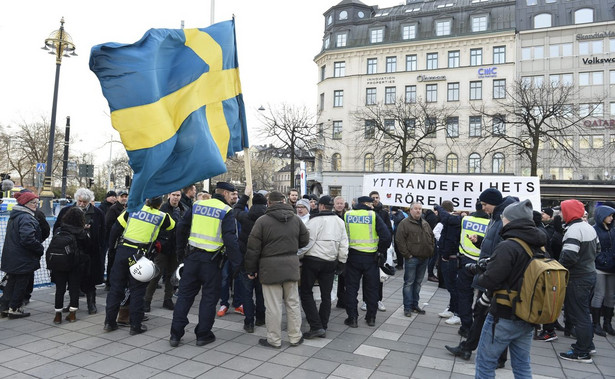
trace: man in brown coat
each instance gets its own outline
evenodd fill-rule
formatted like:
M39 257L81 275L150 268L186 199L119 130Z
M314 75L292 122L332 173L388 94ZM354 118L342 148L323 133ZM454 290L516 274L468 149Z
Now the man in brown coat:
M419 296L421 285L424 278L429 258L434 254L434 236L430 226L422 217L422 205L416 202L411 204L410 215L399 224L396 234L395 243L405 260L405 268L403 292L404 315L411 318L412 312L423 314L426 312L418 306Z
M282 193L274 191L269 194L267 212L257 220L248 239L247 250L245 257L245 270L251 280L258 276L262 285L264 300L266 308L266 315L267 338L258 340L260 345L276 348L281 348L281 320L284 304L286 308L288 334L291 346L299 346L303 341L301 330L301 309L298 285L300 275L298 249L307 245L309 241L309 233L303 222L295 213L291 205L285 203L285 198Z

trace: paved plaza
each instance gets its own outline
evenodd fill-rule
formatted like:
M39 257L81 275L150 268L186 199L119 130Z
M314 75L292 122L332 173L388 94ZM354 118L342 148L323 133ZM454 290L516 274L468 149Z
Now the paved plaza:
M221 379L244 378L428 378L470 378L474 376L474 353L470 361L456 359L444 349L444 345L456 345L460 340L456 326L449 326L437 314L446 308L449 293L430 282L425 282L421 292L421 301L427 313L409 318L403 316L402 295L403 273L400 272L384 285L384 302L388 311L378 312L375 327L367 327L360 310L359 328L353 329L344 325L345 311L333 308L326 339L305 340L299 347L291 347L286 335L281 350L258 346L258 339L266 335L265 327L256 327L254 335L243 332L243 316L230 313L216 320L213 330L218 340L204 347L195 346L194 330L198 301L194 305L189 316L191 323L179 347L171 348L168 342L172 312L162 308L162 290L157 290L147 324L149 330L142 335L130 336L126 327L109 333L103 331L105 292L99 288L97 298L99 313L89 317L82 297L77 323L52 324L54 286L35 289L32 301L26 309L32 313L32 317L16 320L0 319L0 378L217 378ZM559 339L553 342L532 341L532 367L534 378L615 378L615 337L595 337L596 352L593 365L559 360L557 352L565 351L573 340L560 334ZM497 378L514 378L508 361L506 367L497 371ZM303 330L308 329L304 319Z

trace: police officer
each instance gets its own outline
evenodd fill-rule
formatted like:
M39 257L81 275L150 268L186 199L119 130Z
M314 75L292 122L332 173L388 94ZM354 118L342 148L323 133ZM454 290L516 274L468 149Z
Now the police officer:
M233 194L236 190L232 184L225 182L218 182L213 197L207 200L197 200L179 221L176 235L178 260L183 261L184 265L183 273L179 285L178 298L175 306L171 328L170 345L175 348L184 334L184 329L189 322L187 316L197 294L202 287L202 295L199 307L199 321L195 329L196 339L196 345L201 346L214 342L215 336L211 330L214 323L217 302L220 297L221 289L221 270L227 257L230 261L232 272L236 272L240 267L242 259L238 244L236 223L234 214L230 205L233 199ZM188 249L183 256L187 243Z
M353 328L357 328L358 311L357 306L357 298L360 282L363 277L364 295L367 306L366 321L369 326L374 326L377 310L379 279L379 272L378 257L380 253L386 258L386 251L391 243L391 234L384 222L373 210L373 199L368 196L360 196L355 208L344 215L345 224L349 239L349 252L345 270L346 298L346 310L348 317L343 323Z
M175 226L174 220L167 214L158 210L162 204L162 197L155 197L147 200L145 204L140 211L127 213L125 210L118 218L111 232L111 238L123 230L123 234L119 241L115 259L112 269L112 277L110 290L107 295L106 308L106 314L104 330L112 331L118 328L116 320L121 303L124 297L124 288L128 281L131 296L130 307L130 336L146 332L147 327L142 324L144 313L144 297L148 281L144 282L139 281L131 275L129 269L130 263L135 263L135 255L144 254L151 250L160 230L172 230Z

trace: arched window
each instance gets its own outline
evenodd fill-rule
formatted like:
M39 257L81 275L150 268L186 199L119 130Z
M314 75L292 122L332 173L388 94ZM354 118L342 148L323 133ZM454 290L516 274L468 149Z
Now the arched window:
M583 9L576 10L574 13L574 23L577 24L590 23L594 21L594 10L590 8L581 8Z
M468 168L468 172L471 173L480 173L481 171L481 158L479 154L477 153L473 153L469 155L468 163L469 167Z
M393 159L393 155L391 153L387 153L384 155L383 164L383 171L386 172L392 172L394 169Z
M335 171L341 171L342 161L341 156L342 155L338 153L334 153L332 156L332 161L331 159L332 165L332 170Z
M453 153L449 153L451 154L447 155L446 162L446 172L449 173L458 173L458 156Z
M493 154L492 163L492 173L504 173L505 171L505 157L503 153L498 153Z
M551 27L552 25L552 15L547 13L543 13L536 15L534 18L534 28L540 28Z
M364 159L364 171L367 172L373 172L374 170L374 163L375 165L374 159L374 155L371 153L366 153Z
M435 173L436 169L436 159L435 155L431 154L427 154L425 157L425 173Z

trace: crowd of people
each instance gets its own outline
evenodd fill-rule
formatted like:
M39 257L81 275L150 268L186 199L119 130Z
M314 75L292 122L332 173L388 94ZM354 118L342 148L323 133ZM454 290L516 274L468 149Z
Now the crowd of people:
M363 310L365 325L374 326L378 312L386 312L382 297L384 281L397 270L403 271L403 308L405 317L424 314L418 297L425 277L442 285L449 293L449 306L438 315L449 325L458 325L463 340L458 346L444 346L454 355L468 360L476 349L476 377L493 377L496 369L504 366L509 351L515 377L531 377L530 350L531 339L549 342L558 338L556 330L576 339L569 351L560 353L561 359L592 363L593 336L615 335L611 322L615 300L615 233L612 228L615 204L607 203L596 206L589 221L584 204L574 199L563 201L559 207L536 211L529 200L520 201L491 187L480 194L475 210L457 210L448 199L428 210L419 202L406 207L385 207L376 191L347 203L343 197L307 195L301 198L298 192L257 191L248 184L241 196L231 183L218 182L213 194L197 193L194 185L148 200L139 211L126 212L128 191L109 191L99 207L95 207L93 192L82 187L75 192L75 204L62 208L53 227L53 237L45 257L56 287L54 323L76 322L80 294L86 297L88 314L96 314L96 285L104 283L107 293L104 328L108 333L127 325L131 335L143 333L156 288L164 288L162 307L173 312L169 342L172 347L179 346L188 324L188 313L200 291L198 323L194 331L198 347L214 342L213 322L231 310L244 316L244 331L252 334L257 326L265 326L268 334L258 344L276 349L282 346L282 316L285 311L289 345L298 346L306 339L326 337L333 297L337 297L336 307L346 309L345 326L359 328L359 309ZM12 319L30 316L24 309L32 289L33 277L45 252L43 244L51 229L39 211L37 195L25 189L16 195L18 203L10 213L0 268L9 275L0 303L1 314ZM516 316L515 309L493 294L519 289L533 252L558 261L569 271L562 322L534 325ZM320 305L314 298L314 286L319 285ZM302 309L309 327L302 332ZM67 288L69 295L68 307L63 306ZM359 288L363 303L359 307Z

